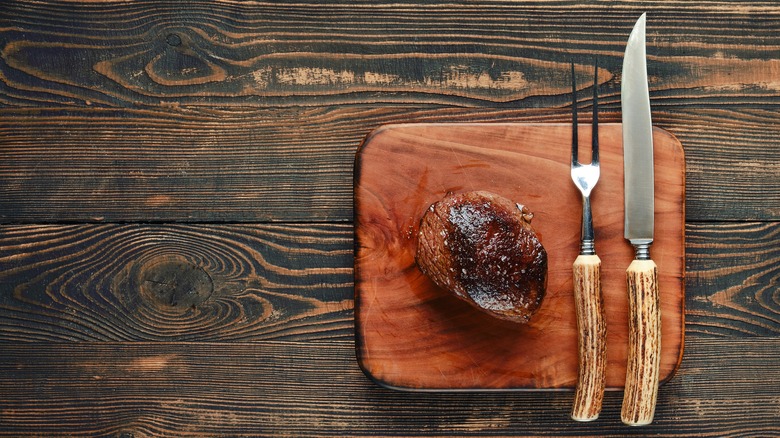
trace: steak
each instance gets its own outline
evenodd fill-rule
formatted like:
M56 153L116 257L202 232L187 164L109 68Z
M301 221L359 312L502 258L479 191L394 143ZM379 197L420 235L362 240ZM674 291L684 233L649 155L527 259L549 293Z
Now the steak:
M532 213L525 207L498 195L482 191L474 191L449 195L430 206L421 220L415 259L419 269L438 286L450 292L481 310L499 318L525 324L539 308L545 294L547 278L547 254L530 224Z

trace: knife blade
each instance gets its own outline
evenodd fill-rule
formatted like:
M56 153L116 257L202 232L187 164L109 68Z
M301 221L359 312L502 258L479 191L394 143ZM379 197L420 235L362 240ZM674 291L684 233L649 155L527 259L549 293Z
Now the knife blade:
M650 246L653 240L654 214L653 133L646 64L646 14L642 14L636 23L629 37L624 57L621 93L624 165L625 213L624 236L635 248L636 257L627 269L627 284L629 303L629 344L627 370L621 417L625 424L636 426L650 424L653 420L657 396L660 358L661 332L657 267L650 255Z

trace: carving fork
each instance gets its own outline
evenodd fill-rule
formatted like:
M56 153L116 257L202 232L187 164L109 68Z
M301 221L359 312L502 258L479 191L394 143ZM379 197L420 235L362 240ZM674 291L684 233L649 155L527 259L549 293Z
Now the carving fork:
M598 65L597 61L594 70L592 132L592 148L590 164L582 165L578 158L578 136L576 83L574 65L572 61L572 131L571 176L582 195L583 202L582 217L582 232L580 252L573 265L573 282L578 331L578 358L579 364L578 377L571 417L577 421L592 421L597 419L602 407L605 384L606 356L606 325L603 312L603 300L601 292L600 267L601 262L595 251L593 226L590 195L600 176L598 145Z

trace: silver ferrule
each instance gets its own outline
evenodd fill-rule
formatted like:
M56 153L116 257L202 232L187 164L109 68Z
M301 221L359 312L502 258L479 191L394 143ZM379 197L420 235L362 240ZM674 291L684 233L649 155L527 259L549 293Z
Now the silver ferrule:
M581 244L580 255L595 255L595 235L593 227L593 222L590 198L588 195L583 196L582 221L581 236Z
M652 239L642 240L632 240L631 242L635 249L635 260L650 260L650 244L652 243Z
M591 240L582 240L581 242L580 255L595 255L596 253L595 248L595 244L594 240L590 239Z

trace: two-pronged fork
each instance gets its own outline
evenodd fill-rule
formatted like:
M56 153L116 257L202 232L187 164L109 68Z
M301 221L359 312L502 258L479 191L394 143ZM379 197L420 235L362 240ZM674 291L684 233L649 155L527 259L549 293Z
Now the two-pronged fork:
M582 230L580 252L573 266L574 293L577 318L579 371L571 417L578 421L591 421L597 419L601 410L605 383L606 357L606 327L603 311L603 301L601 291L600 268L601 262L595 251L593 225L590 195L600 176L598 145L598 63L594 70L591 163L581 165L578 155L578 124L575 70L572 61L572 132L571 177L581 193L583 201L582 218Z

